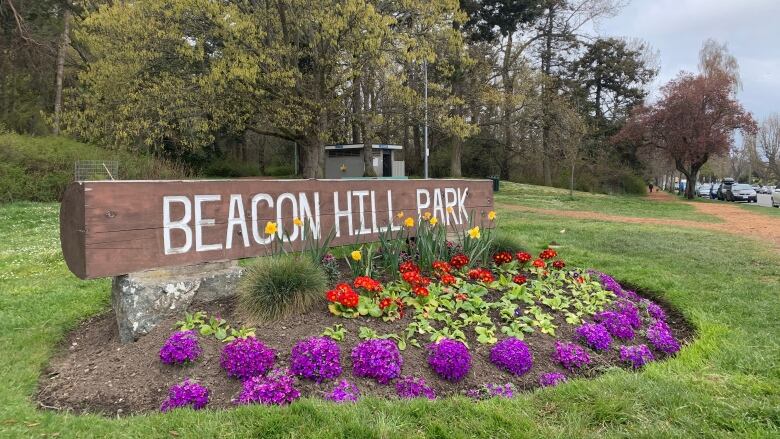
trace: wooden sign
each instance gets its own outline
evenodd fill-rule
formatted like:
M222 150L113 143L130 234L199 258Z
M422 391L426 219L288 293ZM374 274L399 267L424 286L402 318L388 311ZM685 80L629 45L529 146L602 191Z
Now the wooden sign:
M489 225L486 215L494 207L491 182L484 180L242 180L150 181L116 181L74 182L66 189L60 209L60 231L63 254L69 269L82 279L120 275L149 269L252 257L268 254L274 239L289 242L293 250L301 250L307 236L321 238L335 232L331 246L377 241L380 231L398 230L406 217L418 218L428 212L448 227L461 229L469 225L469 217L473 215L475 224ZM277 233L265 234L265 227L268 222L277 223Z

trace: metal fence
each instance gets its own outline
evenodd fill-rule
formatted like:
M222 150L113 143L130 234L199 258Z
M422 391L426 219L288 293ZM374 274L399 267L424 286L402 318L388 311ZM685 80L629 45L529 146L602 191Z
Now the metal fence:
M100 160L79 160L75 162L74 172L76 181L114 180L119 179L118 169L119 165L118 161L112 160L108 160L104 161Z

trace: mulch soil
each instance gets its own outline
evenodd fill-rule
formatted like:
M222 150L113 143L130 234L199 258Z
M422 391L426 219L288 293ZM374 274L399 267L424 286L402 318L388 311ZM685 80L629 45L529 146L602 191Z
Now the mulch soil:
M118 416L157 411L167 396L169 387L187 378L194 379L210 389L209 407L213 409L230 408L241 389L240 381L228 378L219 363L221 348L225 344L212 337L198 337L203 351L196 363L185 366L165 365L159 360L159 350L174 329L174 325L184 314L172 316L136 342L127 344L119 342L114 312L107 312L84 321L66 336L40 377L36 400L41 408L83 413L95 413L110 416ZM225 318L233 328L250 323L255 327L257 338L278 352L276 366L287 367L290 363L290 349L301 339L320 335L324 329L338 323L347 329L347 336L340 344L344 372L341 377L352 381L360 388L362 395L395 398L395 385L381 385L372 380L352 376L349 352L359 342L358 333L361 326L372 328L380 334L402 334L407 324L412 320L409 312L401 321L385 322L378 318L360 317L353 319L338 318L329 313L325 302L308 312L291 316L279 321L256 324L249 322L237 308L237 301L232 298L213 302L192 304L188 312L202 311ZM428 366L426 349L409 346L402 353L404 362L401 374L423 377L439 397L463 393L486 384L513 383L518 391L536 389L540 375L549 372L563 372L569 377L593 377L613 367L627 367L620 362L617 348L621 343L615 339L612 349L605 353L589 350L592 360L591 366L575 373L566 371L551 359L556 338L537 332L527 335L525 339L534 354L534 365L530 372L520 377L500 370L489 361L490 346L477 343L474 332L467 330L472 358L472 367L466 378L456 384L442 380ZM639 292L665 307L673 334L683 343L694 338L693 330L680 313L650 294ZM304 397L321 397L333 388L335 380L319 384L299 379L297 387ZM574 340L574 327L557 317L556 337L561 340ZM639 330L633 344L648 343ZM665 354L653 350L656 359L663 359ZM423 347L427 340L419 339Z

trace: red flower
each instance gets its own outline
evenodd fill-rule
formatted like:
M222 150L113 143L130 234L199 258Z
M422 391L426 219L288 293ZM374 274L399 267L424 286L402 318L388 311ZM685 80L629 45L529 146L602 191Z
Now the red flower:
M519 274L513 277L513 282L517 284L521 285L527 282L527 277L523 275Z
M399 272L401 273L412 272L420 272L420 268L413 262L411 261L408 261L401 263L399 267Z
M369 277L365 276L358 276L353 283L356 288L361 288L369 292L379 292L383 289L381 283Z
M454 296L456 300L466 300L468 296L466 294L462 293L459 293Z
M388 307L393 304L393 299L388 297L384 297L379 303L379 305L380 309L384 309Z
M532 259L532 255L526 252L522 251L516 254L516 259L523 264L528 262Z
M420 297L426 297L430 294L429 293L428 289L423 286L418 285L418 286L413 287L412 291L415 296Z
M354 308L358 306L359 300L359 295L353 291L342 294L339 298L339 303L344 306L350 308Z
M326 299L330 302L337 302L339 297L339 293L334 289L335 290L330 290L326 292Z
M336 285L335 290L340 294L348 293L353 291L349 284L343 283L341 283Z
M453 256L452 257L449 264L457 269L460 269L469 264L469 258L464 254L460 253Z
M487 283L493 282L495 278L491 271L484 268L473 269L468 271L468 277L473 280L478 280Z
M538 268L542 268L546 267L546 263L544 260L540 259L535 259L532 263L533 266Z
M512 258L512 256L510 252L506 251L502 251L493 255L493 260L496 265L500 265L502 264L511 262Z
M475 268L468 271L467 276L468 274L469 279L473 280L477 280L479 278L480 274L480 269Z
M541 259L548 260L553 258L557 256L557 252L553 249L549 248L541 252L539 256Z
M450 264L444 261L434 261L432 264L433 270L439 273L450 273L451 269L451 268Z
M446 285L453 285L457 283L457 280L453 275L449 274L445 274L441 276L441 283L445 284Z
M560 269L564 268L566 264L565 263L563 260L557 260L553 262L552 265L555 269Z

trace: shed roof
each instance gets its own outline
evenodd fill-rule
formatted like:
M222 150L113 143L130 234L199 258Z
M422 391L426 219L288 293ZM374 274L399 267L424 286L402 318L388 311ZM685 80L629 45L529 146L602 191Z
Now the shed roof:
M327 150L352 149L363 148L364 144L334 144L332 145L326 145L325 148ZM400 150L402 149L402 145L386 144L372 144L372 149L379 149Z

